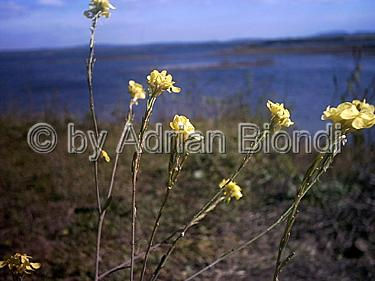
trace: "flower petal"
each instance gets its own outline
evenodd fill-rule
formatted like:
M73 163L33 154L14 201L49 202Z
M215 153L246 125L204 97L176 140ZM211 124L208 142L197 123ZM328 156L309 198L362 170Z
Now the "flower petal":
M39 263L30 263L31 267L36 270L40 268L41 266L41 264Z

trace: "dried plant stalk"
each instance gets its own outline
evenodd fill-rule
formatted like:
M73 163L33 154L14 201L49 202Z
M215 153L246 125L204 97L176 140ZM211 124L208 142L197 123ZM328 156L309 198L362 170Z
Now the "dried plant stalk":
M111 178L107 195L106 200L100 213L97 231L97 260L101 259L100 258L100 254L101 238L103 225L106 213L109 206L112 200L112 195L118 164L121 151L120 149L123 145L124 140L126 131L133 121L133 107L135 101L131 100L129 105L129 109L127 117L124 123L124 126L117 146L115 159L112 170ZM100 279L98 275L96 280Z
M90 36L89 49L89 53L87 61L87 79L89 95L89 105L92 121L96 139L99 137L99 133L96 116L95 107L94 93L93 88L93 70L95 62L95 34L97 22L100 15L101 14L97 14L92 20L92 24L90 28L91 35ZM96 194L97 206L99 217L100 217L102 212L101 203L100 192L98 178L98 163L96 158L93 163L94 165L94 178ZM98 281L99 269L100 244L100 237L101 236L97 235L96 249L95 262L95 281ZM99 233L100 223L98 223L98 235Z
M145 254L141 274L140 281L144 281L145 271L146 273L147 262L151 248L153 244L157 231L160 224L160 220L163 214L164 209L168 200L170 192L174 187L176 183L177 179L188 156L188 154L181 154L177 152L177 146L178 146L177 142L182 141L182 138L178 138L181 136L178 136L172 139L172 150L169 162L168 177L165 195L160 208L156 219L153 228L148 244Z
M152 95L147 102L147 106L145 114L142 121L140 132L138 137L139 145L134 154L132 164L132 212L131 217L132 215L131 234L131 251L130 274L130 280L133 281L134 279L134 268L135 246L136 219L136 189L137 177L140 167L140 162L142 154L143 146L144 135L148 127L153 110L157 97L156 95Z

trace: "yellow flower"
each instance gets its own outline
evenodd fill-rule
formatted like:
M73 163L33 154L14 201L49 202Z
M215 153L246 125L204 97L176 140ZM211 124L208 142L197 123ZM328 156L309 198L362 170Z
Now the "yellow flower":
M342 103L336 107L337 108L328 106L326 110L324 111L322 116L322 120L330 120L334 123L340 123L343 129L354 130L358 130L366 128L370 128L375 125L375 118L374 109L375 109L374 105L367 104L365 100L361 101L357 100L353 100L352 102L346 102Z
M268 99L267 106L271 113L274 124L276 130L278 130L282 127L289 127L291 126L295 123L290 120L290 114L289 110L284 107L284 104L274 103Z
M157 70L153 70L147 77L149 87L153 95L157 96L166 91L176 93L178 93L182 90L178 87L173 86L175 83L171 74L167 74L167 73L166 69L160 72Z
M136 103L138 99L145 99L146 95L144 89L142 85L132 80L129 81L128 90L132 98Z
M226 202L229 203L232 197L238 200L241 198L242 198L243 194L242 195L241 190L240 186L239 186L235 183L237 182L231 181L227 184L226 184L228 180L227 179L223 179L219 185L219 188L225 188L224 193L224 194L226 197Z
M110 12L111 8L112 10L117 9L108 1L110 0L91 0L90 5L89 3L89 8L88 10L84 12L84 15L89 18L93 18L99 14L107 18L109 18L111 14Z
M38 269L42 266L41 265L40 263L34 263L30 262L31 256L26 256L28 255L24 254L17 253L12 256L5 258L5 260L4 261L0 261L0 269L7 266L10 271L14 274L21 275L25 274L29 274L33 271Z
M172 122L170 122L170 126L177 134L181 134L183 135L185 140L189 138L191 135L191 134L195 133L195 128L187 117L180 115L175 115Z
M102 156L107 163L110 162L110 158L108 154L105 150L102 150L101 153Z

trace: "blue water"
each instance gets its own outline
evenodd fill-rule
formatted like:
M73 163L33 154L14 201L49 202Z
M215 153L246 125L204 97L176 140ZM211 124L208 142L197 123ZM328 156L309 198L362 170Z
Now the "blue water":
M345 91L347 79L355 67L351 54L271 54L267 53L249 54L233 52L237 45L233 44L203 44L169 45L130 47L109 47L99 46L97 52L97 62L95 66L95 97L99 118L111 119L113 110L126 110L129 97L127 93L127 81L131 79L145 83L147 73L154 69L168 69L183 92L177 95L163 95L158 102L157 118L169 118L176 113L194 117L211 117L220 112L222 106L237 98L241 94L252 110L256 110L258 103L269 99L284 103L293 111L293 118L299 128L314 130L324 128L320 118L321 114L327 105L340 103L339 95ZM87 111L88 105L85 65L87 51L84 47L73 49L5 53L0 53L0 111L22 110L28 112L41 112L47 110L57 113L67 111L82 117ZM375 56L363 56L361 63L361 91L370 86L375 76ZM336 94L332 77L337 77L338 89ZM244 120L249 121L248 117L244 115Z

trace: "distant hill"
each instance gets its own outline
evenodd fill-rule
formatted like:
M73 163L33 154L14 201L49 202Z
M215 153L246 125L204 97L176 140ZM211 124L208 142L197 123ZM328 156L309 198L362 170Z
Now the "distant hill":
M191 50L201 51L220 50L226 52L293 52L346 52L350 51L354 48L361 48L366 52L375 53L375 32L368 32L364 31L353 33L349 33L342 31L334 31L303 37L296 37L269 39L259 39L255 38L245 39L238 39L226 41L183 42L170 42L130 45L97 44L97 49L106 52L125 52L130 54L134 53L155 51L156 52L167 52L171 50L178 50L182 51ZM13 53L28 53L30 54L42 52L48 54L53 54L56 52L86 54L87 50L87 45L60 48L55 48L15 50L10 50L0 51L0 54L7 56Z
M351 34L335 32L327 34L327 33L308 37L286 38L267 40L253 41L243 44L234 50L237 52L246 53L272 52L283 53L287 52L308 53L325 53L350 52L354 49L360 49L364 52L372 54L375 54L375 33L369 32L364 32Z

